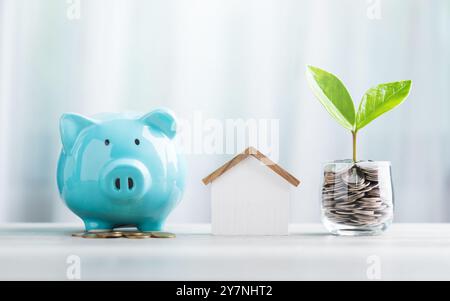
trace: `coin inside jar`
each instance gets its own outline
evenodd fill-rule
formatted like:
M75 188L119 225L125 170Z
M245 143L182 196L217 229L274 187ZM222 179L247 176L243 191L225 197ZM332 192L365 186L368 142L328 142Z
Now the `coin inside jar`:
M383 223L387 216L391 215L392 208L391 203L392 201L381 196L381 192L380 173L379 168L358 163L346 168L340 168L338 173L335 168L329 166L324 168L324 179L322 191L322 208L324 216L334 223L351 226L366 226Z

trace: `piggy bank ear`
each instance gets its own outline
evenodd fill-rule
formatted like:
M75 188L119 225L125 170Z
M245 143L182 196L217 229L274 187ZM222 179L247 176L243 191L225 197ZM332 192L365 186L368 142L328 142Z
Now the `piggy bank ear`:
M83 130L88 127L97 123L97 122L93 120L78 114L66 113L61 116L60 121L60 133L64 151L67 153L70 153L74 145L77 138L81 132Z
M173 139L177 132L177 122L174 113L167 109L157 109L141 117L140 120L145 124L149 126L157 129L164 133L168 138Z

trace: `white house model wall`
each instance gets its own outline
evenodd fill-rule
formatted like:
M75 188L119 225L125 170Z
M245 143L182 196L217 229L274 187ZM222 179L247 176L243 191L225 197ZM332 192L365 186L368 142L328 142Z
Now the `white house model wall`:
M292 185L254 157L250 156L227 171L211 183L212 213L212 233L218 235L288 235L290 191Z

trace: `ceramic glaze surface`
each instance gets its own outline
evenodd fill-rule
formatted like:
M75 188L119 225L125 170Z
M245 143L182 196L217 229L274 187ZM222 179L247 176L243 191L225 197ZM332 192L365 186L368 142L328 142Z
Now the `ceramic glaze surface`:
M165 109L158 109L142 116L131 114L102 114L90 118L75 114L64 114L60 121L61 138L63 146L58 163L57 178L59 192L68 207L84 221L87 230L108 229L125 225L135 226L142 231L150 231L161 230L166 218L181 199L185 184L185 170L184 161L177 151L175 140L177 123L173 113Z

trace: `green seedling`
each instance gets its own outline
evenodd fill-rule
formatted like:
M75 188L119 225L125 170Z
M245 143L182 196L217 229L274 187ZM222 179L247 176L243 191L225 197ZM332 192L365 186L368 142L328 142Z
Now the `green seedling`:
M309 84L315 96L322 104L331 116L340 124L352 133L353 151L353 161L357 163L356 146L356 140L358 131L360 130L376 118L394 108L403 102L409 94L411 86L411 81L407 80L380 84L367 90L363 96L357 112L356 111L352 98L341 80L334 75L324 70L312 66L308 66L306 75Z

